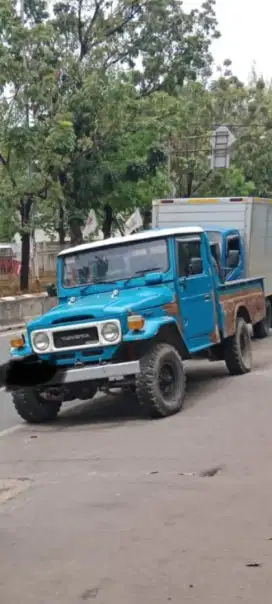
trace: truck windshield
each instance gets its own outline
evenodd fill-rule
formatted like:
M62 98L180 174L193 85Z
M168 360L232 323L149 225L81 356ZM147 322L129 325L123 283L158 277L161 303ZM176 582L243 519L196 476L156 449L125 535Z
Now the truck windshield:
M217 231L207 231L207 235L209 239L210 243L218 244L221 252L222 248L222 233L221 233Z
M63 257L63 287L70 287L100 283L109 283L129 279L134 277L139 277L141 273L145 273L156 270L164 273L169 269L168 248L166 239L155 239L126 244L114 245L115 246L93 248L74 254L70 254Z

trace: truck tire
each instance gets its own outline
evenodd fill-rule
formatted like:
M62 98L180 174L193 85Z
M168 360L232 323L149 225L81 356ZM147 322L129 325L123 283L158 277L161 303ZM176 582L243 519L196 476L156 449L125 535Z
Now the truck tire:
M252 352L251 341L248 326L243 318L239 317L237 320L235 334L227 339L224 346L225 362L229 372L232 375L241 375L250 372L252 367Z
M268 299L266 302L266 315L264 319L255 325L254 324L253 330L253 334L256 339L263 339L269 336L269 333L271 325L272 317L271 303Z
M153 418L166 417L175 414L181 410L185 394L185 375L182 360L177 350L169 344L155 344L151 350L140 359L140 373L136 379L136 391L139 402L143 410L148 416Z
M39 395L39 393L33 390L17 390L12 392L12 397L15 408L20 417L28 423L32 424L45 423L55 420L62 405L62 402L52 401L44 401Z

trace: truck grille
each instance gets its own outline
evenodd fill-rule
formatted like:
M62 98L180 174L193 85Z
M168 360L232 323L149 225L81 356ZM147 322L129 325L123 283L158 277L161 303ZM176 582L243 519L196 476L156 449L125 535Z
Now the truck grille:
M97 326L92 327L88 327L79 329L58 331L53 333L54 345L56 349L61 349L75 347L79 348L83 346L92 345L99 342Z
M94 317L91 315L81 315L83 316L78 316L70 317L70 316L57 319L52 322L52 325L60 325L65 323L69 323L76 322L76 323L80 322L89 321L93 319Z

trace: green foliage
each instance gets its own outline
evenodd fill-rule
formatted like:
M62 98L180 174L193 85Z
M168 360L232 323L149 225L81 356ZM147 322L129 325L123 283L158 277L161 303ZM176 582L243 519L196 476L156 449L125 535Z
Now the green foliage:
M0 167L1 181L0 206L0 239L10 238L17 231L21 232L26 268L29 234L34 227L41 226L50 233L57 230L61 242L68 231L72 242L80 242L82 238L81 228L91 207L95 211L106 236L116 225L116 216L122 214L123 219L137 207L147 211L153 198L168 195L174 185L176 195L249 195L272 196L272 89L254 74L250 83L246 86L233 75L230 61L226 60L216 79L210 81L212 61L210 46L213 39L219 36L215 16L215 0L204 0L201 9L185 12L180 0L75 0L54 2L49 14L46 0L25 0L23 23L16 11L16 3L11 0L0 0ZM210 140L212 132L220 124L228 124L236 137L229 170L210 171Z
M39 223L49 230L70 230L72 241L80 240L82 225L90 208L95 208L104 223L109 208L129 214L136 205L148 206L154 194L161 194L169 188L165 149L173 127L176 108L175 94L188 81L208 73L212 60L209 50L212 39L217 35L213 0L207 0L199 11L184 12L179 0L119 0L115 3L104 0L73 0L68 3L62 0L53 4L53 15L48 13L45 0L25 0L23 23L12 0L0 0L0 76L1 98L0 155L4 196L14 209L13 215L19 218L18 229L25 236ZM141 63L141 72L135 67Z

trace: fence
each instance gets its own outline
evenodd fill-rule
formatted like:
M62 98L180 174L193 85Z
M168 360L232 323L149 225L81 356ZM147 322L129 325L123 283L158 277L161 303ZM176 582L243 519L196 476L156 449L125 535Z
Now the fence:
M66 247L70 247L71 243L67 243L61 246L57 243L53 242L52 243L46 242L41 243L37 243L36 245L38 264L39 271L39 275L42 276L48 273L55 273L56 269L56 262L57 256L60 251ZM34 272L33 260L31 263L31 270Z
M29 292L33 292L34 293L44 291L47 284L56 281L56 261L59 251L65 247L69 247L70 243L66 243L64 246L60 246L58 243L44 242L36 244L39 273L39 279L35 278L36 273L33 259L30 260ZM11 295L15 295L20 293L20 282L19 278L20 268L20 262L13 256L1 257L1 251L0 253L0 296Z

